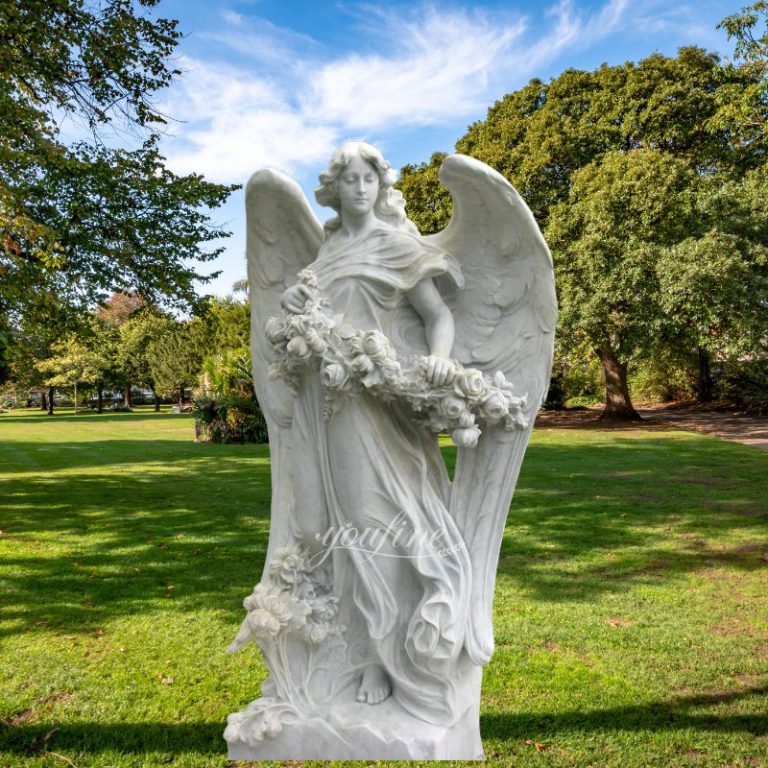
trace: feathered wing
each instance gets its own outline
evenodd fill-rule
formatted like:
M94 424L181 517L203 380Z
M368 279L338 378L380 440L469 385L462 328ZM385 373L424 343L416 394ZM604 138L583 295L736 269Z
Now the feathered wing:
M293 488L291 458L291 426L294 394L282 380L269 378L269 369L273 359L273 353L265 334L265 324L270 317L281 313L280 299L285 289L294 283L298 272L315 260L323 237L323 230L298 184L278 171L267 169L256 172L246 186L247 259L249 292L251 308L251 340L253 375L256 394L267 423L270 443L272 492L270 534L266 565L270 562L271 553L288 542L291 526L290 514L293 507Z
M501 370L514 385L514 395L526 396L527 429L507 431L501 426L485 426L477 447L459 448L450 505L469 552L473 570L470 618L465 641L469 655L477 664L487 663L493 651L492 612L496 570L507 514L535 416L549 385L557 311L552 262L549 250L528 207L510 183L491 168L467 156L453 155L444 160L439 177L453 195L453 217L444 231L427 239L456 258L464 274L465 286L459 291L440 286L455 318L456 334L453 354L463 365L480 369L489 375Z

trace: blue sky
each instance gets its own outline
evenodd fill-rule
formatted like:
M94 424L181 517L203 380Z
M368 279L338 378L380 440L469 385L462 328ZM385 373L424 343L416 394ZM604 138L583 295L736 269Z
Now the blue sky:
M344 140L363 139L380 147L395 167L427 160L433 151L450 151L469 124L484 117L490 104L535 76L547 80L569 67L593 69L604 62L611 64L642 58L656 51L673 55L680 46L693 44L728 54L731 49L716 22L747 3L710 0L557 0L541 3L525 0L472 3L400 2L376 3L268 0L162 0L157 13L178 19L185 36L176 53L183 75L158 101L163 110L174 119L161 143L171 168L179 173L199 172L215 182L243 184L254 171L267 166L284 170L299 181L313 204L312 190L333 149ZM204 290L225 296L235 280L245 275L243 191L239 191L213 217L234 233L226 242L226 252L215 265L223 275ZM316 209L322 221L329 213Z

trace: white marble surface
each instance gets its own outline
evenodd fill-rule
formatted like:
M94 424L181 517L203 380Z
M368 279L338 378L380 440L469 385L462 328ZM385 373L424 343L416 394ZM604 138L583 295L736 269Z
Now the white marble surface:
M440 234L422 239L406 216L393 171L376 148L358 142L342 145L321 177L316 199L338 214L322 228L296 183L273 170L254 174L246 190L254 381L269 426L273 489L269 551L261 581L245 601L246 617L231 650L256 641L271 675L260 698L230 717L226 735L232 759L482 759L479 714L481 669L493 654L492 603L498 554L506 516L535 415L548 386L556 313L551 257L529 210L510 184L484 164L458 154L445 160L440 176L454 198L452 223ZM459 447L453 483L448 478L435 437L447 429Z

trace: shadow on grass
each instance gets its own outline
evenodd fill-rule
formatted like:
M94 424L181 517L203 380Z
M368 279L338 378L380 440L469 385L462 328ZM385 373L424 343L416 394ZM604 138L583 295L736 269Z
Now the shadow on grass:
M550 713L488 713L481 715L481 731L483 738L510 741L526 738L553 737L566 733L579 733L621 731L668 731L692 729L699 731L742 732L760 736L768 735L768 718L760 714L720 714L715 710L701 711L753 697L760 698L768 696L768 685L724 692L695 694L638 705L595 710L578 710Z
M174 603L175 610L225 609L240 617L242 595L260 576L267 541L270 492L267 446L214 446L166 440L107 440L98 442L14 443L33 473L17 472L4 482L0 506L7 570L0 595L5 617L1 632L56 630L66 634L89 633L113 618ZM698 438L662 438L624 439L614 436L592 442L533 444L527 454L502 548L498 573L538 600L589 600L606 591L623 591L638 583L668 581L692 571L723 566L749 571L768 569L763 546L712 546L736 532L755 539L764 534L768 503L763 489L768 456L739 446ZM444 448L447 464L455 462L455 448ZM163 414L146 418L180 418Z
M714 710L705 713L700 710L736 702L751 697L764 697L768 692L768 687L755 687L711 694L698 694L639 705L598 710L507 714L486 713L481 716L481 734L486 740L516 741L527 738L553 738L565 734L618 731L670 731L692 729L699 731L740 732L760 736L768 735L768 719L759 715L719 714ZM224 723L199 722L193 723L64 723L49 722L35 725L0 723L0 749L17 754L36 754L46 749L73 750L86 753L105 752L132 753L173 753L221 754L226 750L223 738ZM44 737L53 730L47 742Z
M4 545L4 570L0 600L3 616L0 635L24 630L70 634L91 633L111 619L159 607L193 611L207 608L232 610L234 616L240 617L242 596L260 577L267 542L270 493L268 450L265 446L218 446L160 440L110 441L95 443L15 444L23 450L34 472L20 472L7 477L0 495L0 544Z

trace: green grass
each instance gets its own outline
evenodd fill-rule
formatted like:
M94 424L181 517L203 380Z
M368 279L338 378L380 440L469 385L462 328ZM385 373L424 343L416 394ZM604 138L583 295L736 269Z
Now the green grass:
M536 431L524 465L502 548L496 598L496 653L485 672L481 726L489 764L516 766L703 766L768 766L768 453L688 433L542 430ZM7 413L0 422L0 766L227 766L222 732L226 715L256 698L265 671L255 646L231 657L224 652L242 618L241 599L259 578L268 534L269 466L265 447L196 445L189 417L145 412L115 415ZM446 445L443 451L451 464L454 449Z

